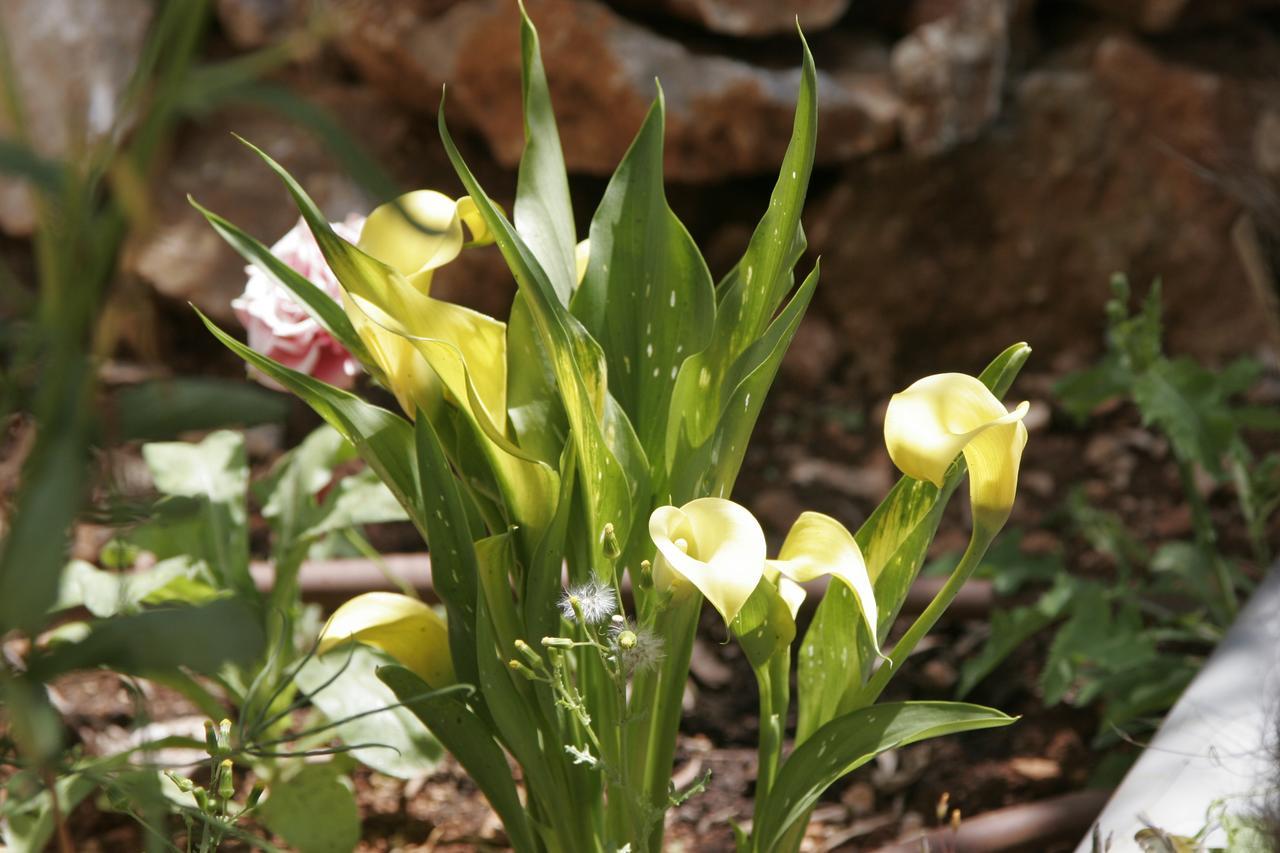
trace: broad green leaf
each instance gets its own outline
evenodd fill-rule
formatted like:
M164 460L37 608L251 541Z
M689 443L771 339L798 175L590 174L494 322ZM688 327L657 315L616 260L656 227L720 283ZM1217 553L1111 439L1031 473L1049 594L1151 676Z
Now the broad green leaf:
M726 380L738 359L766 330L784 296L791 288L797 241L802 243L800 217L812 169L816 142L816 73L810 51L805 43L800 85L791 138L767 209L756 228L745 253L719 297L712 338L708 348L684 361L679 371L666 438L668 469L675 465L676 432L682 433L691 446L703 445L715 429L727 395L733 393L736 385Z
M586 275L572 302L572 310L592 336L601 343L608 365L609 389L635 426L656 479L665 476L666 425L676 376L685 359L707 347L715 316L715 296L709 271L691 236L668 206L663 185L663 150L664 102L660 91L633 143L611 179L591 224L589 262Z
M451 695L432 695L429 687L412 673L400 666L385 666L377 669L377 675L433 733L462 766L484 794L503 823L513 847L519 853L533 853L539 849L528 822L504 754L487 726L466 704Z
M419 417L414 424L415 456L419 478L432 486L423 492L425 533L431 550L433 583L446 608L450 648L458 681L475 685L479 683L476 655L475 625L477 620L478 568L463 498L436 434L425 417Z
M288 397L245 382L205 377L185 377L177 379L156 380L123 387L114 392L111 403L114 420L108 430L111 441L172 439L187 431L284 422L288 412Z
M837 780L885 751L943 735L1008 725L1017 720L991 708L959 703L937 702L903 702L880 704L846 714L827 723L796 749L785 761L763 808L758 810L752 835L753 851L772 851L793 823L807 815L822 793Z
M63 572L56 611L82 605L94 616L103 618L137 610L145 603L158 603L168 601L188 603L202 603L224 594L208 583L208 568L183 555L162 561L145 571L120 573L104 571L82 561L73 560Z
M295 774L272 785L259 811L262 820L271 831L281 836L291 848L301 853L350 853L360 841L360 816L351 785L332 764L305 764Z
M144 444L142 453L158 491L166 495L199 499L203 503L200 513L188 521L180 541L165 535L164 528L145 528L136 532L132 538L141 546L157 551L157 540L167 540L166 545L156 556L164 558L186 555L205 561L225 588L234 589L251 598L256 597L256 589L249 573L249 550L247 513L248 467L242 435L220 430L198 443L171 442Z
M610 448L613 439L625 439L624 435L607 436L603 426L607 393L606 366L601 348L560 301L549 278L526 243L487 196L466 165L448 133L443 107L439 114L439 132L451 162L494 237L524 297L543 346L548 354L576 447L578 468L586 501L587 525L593 534L611 522L624 548L630 534L633 518L631 491L624 469ZM596 542L594 564L605 565L602 547ZM636 447L632 457L643 457L643 451Z
M315 496L332 481L334 468L357 457L355 449L335 428L325 424L312 431L300 444L280 458L266 475L254 484L253 493L262 505L262 514L272 527L274 536L273 548L277 556L300 549L303 531L314 525L318 507Z
M961 458L948 474L942 491L929 483L903 476L855 535L874 586L879 618L878 642L883 644L921 567L945 506L964 476L964 464ZM840 711L869 674L875 651L872 639L864 626L856 598L844 584L829 584L800 649L798 669L798 703L797 742L802 742ZM1016 344L998 355L979 377L996 396L1003 398L1031 351L1025 344Z
M820 272L816 264L784 309L767 329L736 361L723 381L732 390L723 398L723 408L716 413L715 430L705 443L695 446L687 445L687 434L675 434L678 441L671 459L673 467L667 485L667 499L677 504L702 495L725 497L730 494L754 427L782 360L816 288ZM680 417L675 410L681 401L678 394L672 398L672 424Z
M183 669L209 674L215 673L226 663L246 664L256 659L262 650L264 642L263 628L253 607L239 599L221 599L202 606L157 608L93 623L87 636L79 642L61 645L32 658L31 671L45 681L63 672L100 666L135 674Z
M297 395L356 447L360 455L387 485L421 531L426 531L425 497L415 461L413 427L408 421L384 409L374 406L351 394L284 366L254 351L225 333L204 316L200 315L206 326L223 344L252 365Z
M379 744L354 750L353 756L376 771L400 778L411 778L431 772L443 756L443 748L408 709L400 706L394 693L376 677L375 670L391 660L368 647L357 645L330 655L312 658L295 674L295 681L310 701L332 722L347 720L336 727L335 733L346 745Z
M367 469L343 478L337 482L317 511L318 518L303 533L304 541L313 542L331 533L364 525L408 520L404 510L393 495L372 470Z
M554 369L538 335L525 298L517 292L511 307L507 328L508 386L508 416L520 446L548 464L556 463L568 440L568 423L561 401L557 395Z
M379 368L372 358L342 306L328 294L276 256L263 244L222 217L208 210L189 197L189 201L205 218L219 235L248 262L265 273L279 285L290 291L308 314L326 330L376 377L380 374Z
M515 227L546 274L561 304L567 305L576 282L574 250L577 240L565 166L541 55L537 31L521 5L522 102L525 146L520 163L513 214Z

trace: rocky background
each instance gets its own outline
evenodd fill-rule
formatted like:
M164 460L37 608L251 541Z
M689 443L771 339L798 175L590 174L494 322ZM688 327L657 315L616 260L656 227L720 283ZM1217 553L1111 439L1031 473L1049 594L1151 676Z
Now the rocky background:
M661 82L668 110L666 164L673 206L697 238L717 275L734 263L763 207L788 137L798 74L797 17L813 47L821 77L818 160L805 221L813 254L823 258L823 284L785 367L793 387L839 386L871 399L923 372L976 369L1016 339L1033 343L1041 370L1078 366L1099 348L1110 274L1127 271L1140 293L1152 278L1164 279L1170 348L1212 359L1276 346L1280 338L1272 260L1280 226L1280 1L1255 0L525 0L539 29L578 208L580 232ZM330 112L404 186L460 191L436 138L435 117L446 82L450 125L488 191L509 204L521 142L518 30L513 0L219 0L206 53L222 58L284 44L292 57L275 81ZM126 247L123 280L107 316L117 316L112 341L136 360L175 363L189 347L205 355L187 301L234 327L228 302L244 285L243 265L185 202L188 193L270 243L297 219L287 194L231 133L258 143L296 174L335 219L376 202L337 166L322 140L278 113L248 105L211 112L188 124L150 182L150 225ZM135 62L153 8L149 0L5 0L0 9L35 133L49 155L66 152L69 120L101 134L115 119L112 106ZM496 251L472 252L436 279L451 297L501 314L513 286ZM0 178L0 224L10 253L31 233L33 212L22 190Z

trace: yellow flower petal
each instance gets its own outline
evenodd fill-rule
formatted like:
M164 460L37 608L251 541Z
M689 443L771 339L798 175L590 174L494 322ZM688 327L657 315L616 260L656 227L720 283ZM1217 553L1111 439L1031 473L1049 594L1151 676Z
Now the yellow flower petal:
M360 236L359 248L396 270L424 294L429 291L431 272L458 257L463 245L463 231L458 202L434 190L416 190L377 208L368 216Z
M732 622L759 582L764 572L766 546L762 528L750 512L738 504L720 498L701 498L690 502L679 508L672 506L658 507L651 516L649 526L651 536L659 552L654 568L655 585L659 589L667 589L685 582L692 583L720 613L727 623Z
M768 562L768 567L780 573L782 579L802 583L827 575L839 578L854 594L878 653L877 629L878 611L873 588L862 553L853 536L842 524L830 516L811 511L802 513L790 530L777 559ZM781 584L778 591L785 593Z
M590 247L590 239L585 239L576 245L575 250L575 262L576 284L580 285L585 275L589 263Z
M968 375L951 373L923 378L890 399L884 426L887 449L893 461L906 475L942 486L947 470L958 454L963 453L969 468L971 500L976 522L998 529L1007 518L1015 497L1019 462L1028 436L1022 421L1030 405L1024 401L1010 413L981 381Z
M321 631L317 654L323 654L351 639L380 649L417 674L432 687L439 688L455 682L446 624L431 607L420 601L400 594L385 592L371 592L353 598L338 608Z

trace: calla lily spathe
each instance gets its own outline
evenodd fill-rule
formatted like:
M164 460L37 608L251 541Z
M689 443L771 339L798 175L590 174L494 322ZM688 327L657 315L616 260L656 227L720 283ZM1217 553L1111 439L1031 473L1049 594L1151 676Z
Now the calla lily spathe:
M370 592L352 598L337 609L322 629L316 652L321 655L348 641L359 642L382 650L423 679L430 687L439 688L452 684L456 681L450 652L447 626L431 607L419 600L401 594L386 592Z
M994 533L1007 519L1015 497L1020 459L1028 437L1023 420L1030 404L1023 402L1011 413L980 380L964 374L948 373L925 377L892 397L886 412L884 429L887 448L892 461L908 476L942 486L948 468L962 452L968 465L974 523Z
M679 507L669 506L659 507L650 516L649 531L658 552L654 567L654 582L658 589L678 589L682 583L692 584L717 610L728 624L735 618L760 581L764 572L766 549L764 534L757 520L747 509L731 501L718 498L699 498Z
M680 507L659 507L650 517L650 533L658 550L654 579L660 590L686 582L695 586L730 624L763 578L775 584L794 618L806 594L800 584L829 574L840 579L854 594L873 638L876 634L877 610L873 588L859 547L848 530L835 519L817 512L804 512L791 529L776 560L767 560L764 536L759 523L747 509L731 501L718 498L699 498Z

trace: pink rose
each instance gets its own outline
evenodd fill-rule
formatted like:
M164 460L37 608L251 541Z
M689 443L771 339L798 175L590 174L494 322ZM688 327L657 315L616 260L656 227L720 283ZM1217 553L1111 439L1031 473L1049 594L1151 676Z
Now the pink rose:
M246 268L248 279L243 294L232 301L232 307L248 334L248 343L251 348L283 365L341 388L350 388L359 369L358 363L331 334L313 319L295 299L289 290L255 267ZM301 220L271 248L272 253L337 301L341 302L342 290L309 229ZM352 215L344 222L331 224L336 233L353 243L357 240L364 221L363 217ZM256 378L265 385L282 390L273 380L252 371Z

